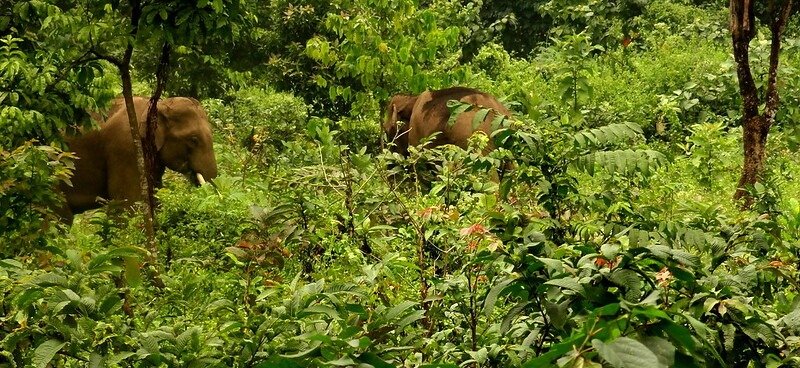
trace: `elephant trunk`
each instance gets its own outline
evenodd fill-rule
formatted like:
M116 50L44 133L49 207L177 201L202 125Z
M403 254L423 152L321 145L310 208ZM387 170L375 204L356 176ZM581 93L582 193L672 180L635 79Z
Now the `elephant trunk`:
M190 180L197 185L202 185L207 181L213 180L218 174L216 161L213 152L210 152L194 162L190 166L193 175L190 175Z

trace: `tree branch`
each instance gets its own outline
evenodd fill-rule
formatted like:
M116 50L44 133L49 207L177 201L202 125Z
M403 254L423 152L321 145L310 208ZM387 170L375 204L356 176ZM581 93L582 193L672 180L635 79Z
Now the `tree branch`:
M737 74L740 94L743 98L744 116L745 123L753 117L758 115L758 108L760 101L752 74L749 61L749 43L755 35L753 5L751 0L730 0L730 6L731 12L730 27L734 52L734 58L737 64Z
M779 12L774 12L774 17L771 22L770 26L771 34L771 44L769 60L769 70L766 97L765 120L767 126L764 128L768 129L774 122L779 102L779 97L777 89L777 76L779 60L779 55L781 47L781 37L792 7L792 0L786 0Z

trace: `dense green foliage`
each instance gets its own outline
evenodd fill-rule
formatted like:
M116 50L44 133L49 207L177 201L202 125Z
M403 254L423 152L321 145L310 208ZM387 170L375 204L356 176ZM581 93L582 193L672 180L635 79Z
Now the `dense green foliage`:
M213 128L220 175L212 184L197 188L171 172L158 194L158 262L163 289L138 264L146 260L140 218L98 210L81 216L66 230L48 218L60 197L54 186L68 179L72 166L60 143L70 126L90 126L87 112L100 111L116 93L117 71L104 62L80 58L90 41L114 51L119 43L107 38L127 4L82 2L84 13L37 0L0 12L0 27L6 35L0 55L0 292L0 367L334 367L790 367L800 365L800 305L797 264L800 260L800 159L800 73L796 21L789 26L780 72L781 107L768 144L769 158L763 182L751 188L757 205L744 212L731 199L741 165L740 100L727 32L725 4L717 1L394 1L366 0L249 2L219 0L187 5L149 3L143 21L149 34L135 56L136 79L149 83L160 41L188 22L187 38L176 38L170 93L201 96ZM383 105L390 94L466 85L493 93L515 110L515 117L501 121L493 136L474 135L469 148L412 149L408 158L379 149ZM770 43L761 34L753 44L753 66L764 70ZM497 150L481 154L491 138ZM62 41L73 34L85 35L70 44ZM149 94L148 83L136 87Z

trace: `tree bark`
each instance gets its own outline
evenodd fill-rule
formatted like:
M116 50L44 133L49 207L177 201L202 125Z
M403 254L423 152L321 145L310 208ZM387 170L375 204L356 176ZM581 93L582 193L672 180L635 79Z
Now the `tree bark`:
M779 101L777 89L777 77L781 37L792 6L792 0L785 0L776 7L776 0L768 3L771 37L768 78L765 96L765 105L763 114L759 112L760 99L752 74L749 59L749 44L755 34L755 18L752 0L730 0L730 27L732 39L734 58L737 64L737 74L740 94L743 100L743 149L744 159L742 171L734 196L735 200L744 199L743 208L750 208L754 199L748 195L747 188L760 181L765 167L767 137L770 128L774 123Z
M118 62L117 66L120 72L122 83L122 92L126 107L132 137L134 144L142 196L146 198L150 190L147 178L148 169L144 157L144 152L139 128L139 124L134 105L130 67L134 47L133 42L138 32L139 22L141 15L141 4L139 0L131 0L131 29L130 34L131 38L129 41L122 59ZM148 249L151 253L150 258L155 260L157 252L154 229L153 212L149 202L145 200L144 217L145 232L148 240Z
M164 168L157 161L156 133L158 122L158 110L157 106L167 82L169 69L171 46L170 42L164 42L161 52L160 61L156 73L156 86L150 100L147 114L146 125L145 138L143 142L143 157L148 169L147 173L148 186L146 200L147 201L151 217L155 219L155 209L156 205L154 196L155 188L161 186L160 182L161 178L159 174L163 172Z
M766 144L769 127L767 120L762 116L754 116L744 123L743 130L743 139L744 159L743 168L734 198L738 200L744 198L744 207L748 208L753 204L753 199L749 197L746 188L758 182L764 170L764 163L766 156Z
M131 0L131 25L130 38L122 59L115 62L120 72L122 83L122 92L126 107L132 139L133 139L142 196L146 199L148 195L152 190L148 178L150 172L145 160L143 144L141 134L133 100L132 80L130 70L131 60L134 48L134 41L138 32L142 9L140 0ZM150 201L144 200L144 224L148 245L148 250L146 258L152 272L151 277L156 287L163 288L164 284L156 267L157 263L157 246L154 228L154 212Z

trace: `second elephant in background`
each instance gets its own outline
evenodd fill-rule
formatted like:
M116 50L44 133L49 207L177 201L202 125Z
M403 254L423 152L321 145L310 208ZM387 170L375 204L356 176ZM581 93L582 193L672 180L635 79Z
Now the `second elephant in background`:
M469 137L476 131L482 131L488 135L491 135L491 125L498 113L510 117L512 113L492 95L475 89L463 87L454 87L445 89L424 92L419 95L396 95L391 98L387 107L387 118L383 125L383 129L389 140L393 140L395 145L392 150L403 155L408 155L408 146L416 146L425 138L437 132L442 132L429 143L430 148L450 143L467 149ZM457 116L452 126L448 126L450 111L447 105L449 100L456 100L476 106L471 108ZM473 130L473 117L483 108L490 109L481 123Z

